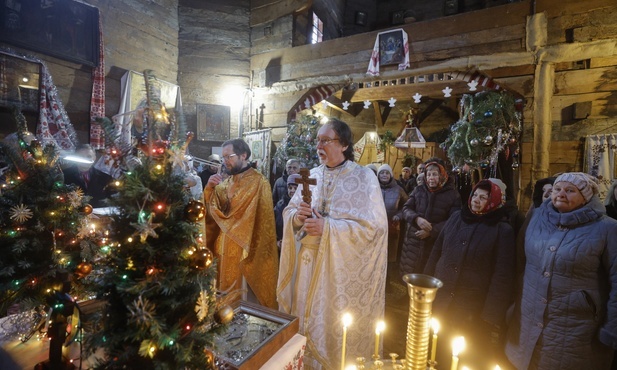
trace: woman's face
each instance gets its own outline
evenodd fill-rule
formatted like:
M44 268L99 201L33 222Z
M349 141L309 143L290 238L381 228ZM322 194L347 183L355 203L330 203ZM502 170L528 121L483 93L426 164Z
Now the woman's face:
M542 188L542 200L543 202L551 197L553 186L552 184L545 184Z
M425 182L429 188L435 188L439 186L440 182L440 172L438 167L436 166L430 166L426 168L425 177Z
M483 189L477 188L472 195L471 202L471 208L472 212L476 213L480 213L486 206L488 202L489 198L489 191Z
M389 183L391 178L390 172L386 170L379 171L378 178L380 182L380 183L385 184Z
M581 207L586 203L585 199L579 189L573 184L565 181L561 181L554 184L551 195L551 200L554 207L561 213L569 212L577 209Z

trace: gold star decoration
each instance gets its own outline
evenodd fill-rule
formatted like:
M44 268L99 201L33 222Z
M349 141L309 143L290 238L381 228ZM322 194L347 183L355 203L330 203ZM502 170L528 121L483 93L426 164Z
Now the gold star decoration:
M28 207L23 204L20 204L20 205L12 207L10 210L10 219L11 219L18 223L23 223L27 221L31 218L33 217L33 213Z
M142 216L138 223L131 223L130 225L134 227L137 230L134 235L139 235L141 243L144 243L147 239L150 236L154 238L158 238L158 234L155 231L155 229L161 226L161 223L153 223L154 212L152 212L146 221Z

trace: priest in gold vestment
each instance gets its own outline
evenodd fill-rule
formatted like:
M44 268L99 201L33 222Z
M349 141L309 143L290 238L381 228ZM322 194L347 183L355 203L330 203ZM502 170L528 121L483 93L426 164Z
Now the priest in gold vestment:
M341 362L342 336L343 328L341 317L345 312L351 313L353 321L347 333L347 364L354 364L357 356L370 358L374 348L374 332L376 323L383 319L385 300L388 220L377 177L368 169L353 162L352 135L348 125L338 120L331 120L319 130L317 149L321 165L311 170L311 178L316 179L316 185L311 185L312 205L302 201L301 184L284 212L284 232L277 291L279 310L299 317L301 333L307 337L307 349L304 362L306 369L339 369Z
M232 291L244 289L252 293L261 305L276 309L276 287L278 271L278 253L270 184L263 175L250 166L248 161L251 154L248 144L241 139L234 139L223 143L222 158L230 176L224 182L220 174L211 175L204 190L204 196L207 207L206 230L206 243L218 259L218 276L217 283L219 291Z

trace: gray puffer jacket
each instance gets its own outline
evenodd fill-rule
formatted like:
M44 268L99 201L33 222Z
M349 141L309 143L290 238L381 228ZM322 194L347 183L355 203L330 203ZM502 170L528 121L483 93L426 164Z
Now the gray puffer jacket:
M550 202L545 202L535 210L525 235L525 248L526 260L521 297L515 310L513 321L509 329L506 350L507 356L517 369L575 370L586 369L609 369L614 349L617 345L617 222L605 216L604 206L595 195L588 204L571 212L559 213Z

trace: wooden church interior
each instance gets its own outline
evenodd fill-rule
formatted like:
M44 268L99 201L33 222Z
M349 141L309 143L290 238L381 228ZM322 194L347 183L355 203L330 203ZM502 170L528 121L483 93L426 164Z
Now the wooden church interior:
M368 132L400 134L410 118L410 112L427 143L425 148L389 148L385 159L399 176L406 155L424 160L434 156L446 157L440 145L448 128L459 119L460 98L469 91L470 75L488 84L478 86L477 92L500 88L523 100L523 132L520 138L520 165L515 171L515 198L521 210L529 208L534 181L559 172L591 170L586 162L586 137L617 132L617 3L613 0L441 0L250 0L117 0L84 0L100 11L105 63L105 110L110 117L120 108L121 79L126 71L154 70L158 78L180 86L183 109L190 131L198 131L197 108L203 104L230 106L230 139L253 130L271 128L274 146L280 144L289 122L297 113L339 118L351 126L356 140ZM39 65L27 60L30 55L45 62L81 143L89 142L92 65L68 60L16 44L0 37L0 51L18 56L12 71L29 77L22 99L33 89L38 89ZM408 34L410 67L399 71L396 65L381 66L378 77L366 74L377 34L392 29L402 29ZM223 141L192 140L188 149L195 157L207 158ZM14 131L10 110L0 103L0 138ZM322 42L310 43L314 14L323 22ZM36 107L24 110L31 132L36 128ZM324 100L307 99L324 86L329 91ZM375 161L369 149L359 162L365 164ZM414 94L422 95L420 103L414 102ZM452 91L449 97L443 95L446 88Z

